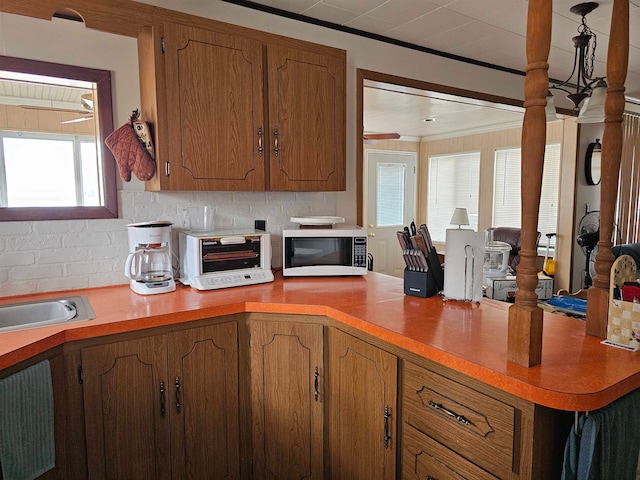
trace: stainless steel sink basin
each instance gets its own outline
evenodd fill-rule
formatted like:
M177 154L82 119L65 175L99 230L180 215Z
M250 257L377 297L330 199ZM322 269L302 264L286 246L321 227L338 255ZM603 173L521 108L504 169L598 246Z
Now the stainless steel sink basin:
M85 296L71 296L60 298L0 305L0 333L10 331L52 325L69 322L83 321L95 318L95 315L88 300Z

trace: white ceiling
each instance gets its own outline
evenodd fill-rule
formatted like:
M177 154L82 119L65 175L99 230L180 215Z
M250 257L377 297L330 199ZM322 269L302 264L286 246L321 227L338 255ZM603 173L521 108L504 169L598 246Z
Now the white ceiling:
M336 24L456 55L524 72L526 61L525 42L528 1L524 0L258 0L252 2ZM408 136L445 135L454 124L458 130L486 129L493 124L521 122L521 115L501 108L490 111L478 105L433 101L431 93L414 91L412 95L376 88L365 90L365 131L378 133L392 131ZM553 10L549 76L558 80L567 79L573 62L574 50L571 39L576 33L581 18L568 10L580 0L553 0ZM627 97L640 103L640 8L640 0L630 0L630 45L626 92ZM596 76L606 76L606 58L613 0L601 0L599 7L587 16L587 24L598 37L594 72ZM436 118L435 122L426 123L419 121L428 117Z

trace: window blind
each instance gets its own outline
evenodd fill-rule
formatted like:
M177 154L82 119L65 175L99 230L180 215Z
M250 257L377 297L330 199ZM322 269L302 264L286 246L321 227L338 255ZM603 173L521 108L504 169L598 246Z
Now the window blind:
M377 166L378 170L377 179L377 227L394 226L402 226L404 222L405 173L406 169L406 165L402 164L381 164Z
M445 230L450 227L450 220L455 208L466 208L469 216L470 224L469 228L477 230L478 216L480 152L471 152L458 154L429 157L429 187L427 211L428 226L433 240L437 242L445 242Z
M494 184L492 225L496 227L500 226L521 228L521 148L515 149L500 149L495 151L494 172ZM561 144L547 144L545 151L544 164L538 223L538 230L544 238L547 233L555 233L557 227L560 175Z

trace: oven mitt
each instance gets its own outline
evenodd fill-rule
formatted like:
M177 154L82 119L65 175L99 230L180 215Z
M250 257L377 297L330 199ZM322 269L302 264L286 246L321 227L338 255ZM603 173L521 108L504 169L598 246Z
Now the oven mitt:
M130 121L113 132L105 139L105 143L112 153L118 166L120 177L123 181L128 182L131 180L131 173L133 172L139 180L145 181L149 180L154 176L155 172L154 150L149 127L146 122L139 120L139 112L136 108L132 113Z

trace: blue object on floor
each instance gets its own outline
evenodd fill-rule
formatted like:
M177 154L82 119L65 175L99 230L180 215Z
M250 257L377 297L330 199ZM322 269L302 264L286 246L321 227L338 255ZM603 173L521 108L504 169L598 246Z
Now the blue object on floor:
M577 312L586 314L587 306L587 301L584 299L577 298L564 295L560 295L551 298L547 303L552 306L563 309Z

